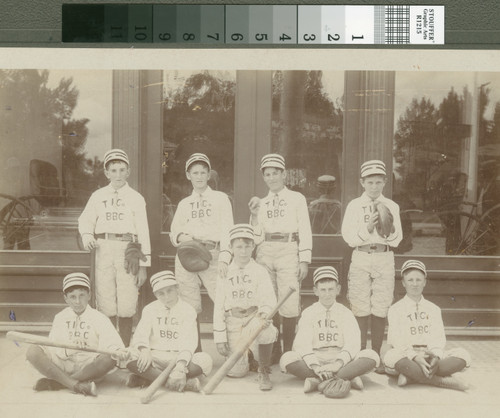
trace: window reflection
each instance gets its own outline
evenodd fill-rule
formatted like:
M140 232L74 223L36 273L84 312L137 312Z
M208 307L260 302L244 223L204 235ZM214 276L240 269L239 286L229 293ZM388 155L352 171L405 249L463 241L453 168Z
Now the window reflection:
M489 73L480 74L466 73L436 73L423 79L420 75L397 73L396 93L402 107L397 122L394 146L395 167L394 178L394 200L400 204L404 238L398 249L398 253L413 254L452 255L499 255L500 219L499 169L500 165L500 75ZM414 96L408 100L411 89L402 86L416 85Z
M77 218L90 195L102 182L103 175L101 157L111 143L111 72L27 70L0 70L0 122L1 130L0 153L4 172L0 181L0 221L1 235L0 250L78 250Z

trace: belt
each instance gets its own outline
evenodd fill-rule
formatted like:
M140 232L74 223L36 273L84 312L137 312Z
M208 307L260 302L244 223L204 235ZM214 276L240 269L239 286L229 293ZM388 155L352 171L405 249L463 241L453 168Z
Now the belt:
M219 242L214 241L210 240L201 240L200 242L204 245L207 250L219 249Z
M385 244L368 244L356 247L357 250L360 251L368 253L375 253L388 252L389 250L389 246Z
M137 235L130 233L119 234L111 233L103 233L99 234L96 234L95 237L99 239L104 239L121 241L138 242L138 238Z
M278 242L294 242L298 241L299 236L297 232L293 233L266 233L265 236L265 241Z
M253 314L257 312L258 308L257 306L253 306L246 309L236 307L225 311L225 315L228 316L232 316L238 318L244 318Z
M426 345L413 345L412 347L415 349L427 349L428 346Z

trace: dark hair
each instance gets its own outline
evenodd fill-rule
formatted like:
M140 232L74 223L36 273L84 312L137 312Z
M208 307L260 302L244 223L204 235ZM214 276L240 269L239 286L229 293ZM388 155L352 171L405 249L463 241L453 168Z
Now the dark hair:
M198 164L202 165L210 172L211 170L209 166L206 162L199 160L197 160L190 164L188 168L187 167L187 172L190 172L191 168L195 165Z
M114 163L118 163L121 162L127 165L128 168L129 164L128 164L124 161L120 159L113 159L109 161L108 161L105 166L106 167L104 167L107 171L110 164Z
M316 285L321 283L328 282L332 281L337 283L338 284L340 283L335 279L331 277L326 277L319 279L315 284L314 282L314 287L316 287Z
M236 239L242 239L244 242L249 244L250 243L255 243L255 241L253 239L241 237L236 237L238 238L234 238L230 241L231 245Z
M79 285L75 285L67 288L63 293L66 295L70 292L80 289L85 290L90 294L90 289L85 286Z

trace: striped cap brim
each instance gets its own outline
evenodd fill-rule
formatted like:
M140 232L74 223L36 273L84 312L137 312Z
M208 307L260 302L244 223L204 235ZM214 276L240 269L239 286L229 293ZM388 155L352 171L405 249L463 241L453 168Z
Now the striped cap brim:
M401 276L403 276L404 272L411 269L416 269L422 271L424 274L427 278L427 274L425 265L421 261L415 260L407 260L403 265L401 268Z
M254 231L252 226L248 224L237 224L232 228L231 229L229 235L230 241L231 241L238 238L245 238L249 239L254 240Z
M165 270L154 274L150 279L150 283L152 288L153 293L165 287L172 286L177 284L174 274L170 270Z
M129 160L127 155L123 150L119 149L114 149L107 151L104 156L104 164L105 168L106 166L110 161L117 160L122 161L129 165Z
M209 158L204 154L202 153L195 153L190 156L186 162L185 167L185 171L188 171L191 165L197 162L202 162L208 165L209 170L211 170L211 166Z
M324 266L316 269L313 274L313 284L315 285L319 280L326 279L332 279L338 282L339 282L338 272L337 271L334 267L328 266Z
M261 170L265 169L266 168L278 168L284 170L285 170L285 161L284 157L278 154L268 154L264 156L263 156L261 160Z
M71 287L76 286L82 286L88 288L90 291L90 281L89 277L85 274L83 273L77 272L75 273L71 273L65 276L63 280L63 292L64 292Z
M383 162L379 160L371 160L364 162L361 166L360 174L361 178L363 178L372 175L386 175L386 170L384 162Z

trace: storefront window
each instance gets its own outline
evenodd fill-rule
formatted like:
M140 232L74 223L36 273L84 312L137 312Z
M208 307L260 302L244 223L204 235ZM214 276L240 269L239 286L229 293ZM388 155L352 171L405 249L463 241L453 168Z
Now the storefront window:
M0 156L3 172L0 178L0 250L80 250L77 229L77 219L92 192L106 183L102 168L102 156L111 144L111 71L0 70Z
M192 187L185 173L185 162L192 153L199 152L206 154L210 159L212 167L209 184L212 189L223 191L232 199L234 194L234 133L236 73L227 71L164 71L163 146L164 153L163 172L163 198L162 231L168 233L178 202L192 192Z
M403 254L430 255L500 255L500 73L396 73L396 130L394 140L394 200L400 205L404 239L397 251Z
M341 177L343 109L342 100L344 81L343 72L303 71L276 71L273 75L273 90L272 94L273 104L272 127L272 150L285 156L287 167L287 187L305 194L308 204L313 234L340 234L341 216Z

